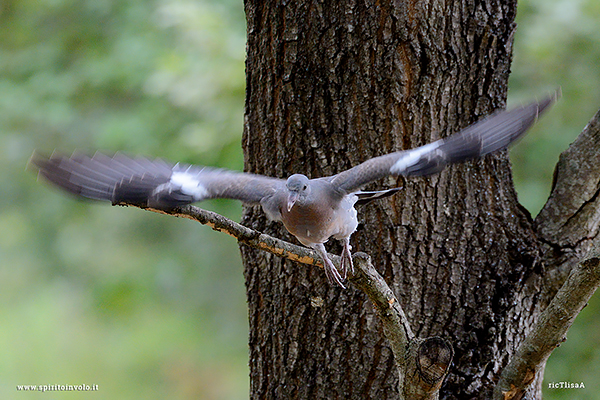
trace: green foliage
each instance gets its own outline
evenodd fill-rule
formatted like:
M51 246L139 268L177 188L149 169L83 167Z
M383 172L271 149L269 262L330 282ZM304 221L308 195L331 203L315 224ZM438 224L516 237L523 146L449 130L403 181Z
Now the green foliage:
M0 339L3 351L0 357L0 398L37 397L41 394L16 393L16 384L99 384L99 391L79 395L87 398L228 399L248 398L247 327L242 269L236 242L188 220L178 220L133 209L116 208L74 201L36 182L34 174L24 168L35 147L43 151L83 149L121 150L179 160L238 168L243 167L239 142L243 118L245 24L241 3L217 1L49 1L15 0L5 5L0 16L0 128L0 286ZM204 205L233 218L239 218L240 206L233 202L215 202ZM53 392L52 398L73 398L71 393Z
M536 216L550 193L553 169L558 157L578 135L600 106L600 32L598 28L600 21L600 4L594 0L529 0L520 2L517 16L518 28L515 38L515 47L510 84L509 103L526 102L532 95L550 92L560 87L564 96L511 153L516 183L521 202Z
M38 398L39 394L16 393L16 384L99 384L99 392L84 393L86 398L229 399L247 398L247 328L242 269L235 241L195 223L131 209L96 205L72 200L35 181L33 173L23 170L33 150L118 150L190 162L240 169L243 163L239 144L243 120L245 26L242 3L234 0L158 0L154 2L127 0L8 0L0 10L0 178L0 364L0 398ZM600 7L595 0L530 0L521 2L509 101L517 103L561 86L564 97L512 153L516 182L522 202L535 214L548 196L554 162L600 105L600 51ZM569 339L550 360L546 381L583 381L591 388L584 391L545 390L548 398L592 398L595 372L600 371L597 331L597 299L578 320ZM236 220L241 208L236 202L210 202L202 204ZM53 392L51 398L73 398L71 393Z

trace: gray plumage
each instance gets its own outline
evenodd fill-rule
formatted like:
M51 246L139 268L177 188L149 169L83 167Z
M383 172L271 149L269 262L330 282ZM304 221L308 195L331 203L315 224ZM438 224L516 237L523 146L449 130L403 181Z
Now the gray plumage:
M353 270L349 239L358 224L355 205L394 194L399 188L373 192L361 192L360 188L369 183L387 176L422 176L437 173L450 164L480 157L505 148L524 134L537 118L557 97L552 96L533 103L507 111L499 111L459 132L446 138L414 149L401 151L373 158L353 168L332 176L312 179L300 174L292 175L286 180L239 172L182 164L170 164L159 159L134 158L118 153L112 157L99 153L91 157L80 153L67 157L57 154L45 157L35 152L30 161L37 166L41 176L68 192L91 199L109 201L115 204L131 204L155 208L169 209L212 198L229 198L252 204L260 204L269 218L281 222L301 243L318 251L323 260L326 274L330 282L342 286L348 270ZM331 237L343 241L340 273L329 259L324 244Z

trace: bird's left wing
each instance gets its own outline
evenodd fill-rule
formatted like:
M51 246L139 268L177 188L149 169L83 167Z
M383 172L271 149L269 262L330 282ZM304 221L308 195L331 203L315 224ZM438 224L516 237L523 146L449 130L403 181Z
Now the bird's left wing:
M152 160L139 157L133 158L120 153L110 157L99 152L91 157L80 153L75 153L69 157L56 154L46 157L35 152L30 160L39 170L41 176L67 192L90 199L110 201L114 204L130 204L158 208L172 208L212 198L228 198L240 200L247 203L259 203L264 199L285 188L284 180L246 173L182 164L171 164L159 159Z
M329 178L336 189L346 193L354 192L366 184L390 175L419 176L430 175L438 172L448 165L479 157L505 148L523 135L534 123L540 114L556 100L558 93L536 102L509 110L499 111L455 134L437 141L411 150L401 151L373 158L355 167Z

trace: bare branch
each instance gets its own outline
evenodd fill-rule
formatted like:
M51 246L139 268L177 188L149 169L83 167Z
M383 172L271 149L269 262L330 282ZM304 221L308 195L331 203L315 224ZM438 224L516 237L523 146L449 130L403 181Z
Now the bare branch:
M551 195L535 221L536 230L540 239L549 245L546 266L550 272L547 289L552 295L563 282L570 270L589 250L592 240L598 235L600 228L600 155L598 149L600 142L600 110L590 121L579 136L566 151L562 153L556 167Z
M600 285L600 241L597 240L593 248L585 259L574 268L565 282L549 305L542 313L526 339L521 344L513 357L503 371L494 393L494 399L510 400L521 399L528 387L534 380L537 374L544 366L546 361L554 349L566 340L566 333L581 310L586 306L589 299Z
M590 250L593 243L597 241L600 228L600 154L597 150L600 139L600 110L591 120L580 135L560 157L555 170L551 196L535 220L535 228L539 238L547 246L545 256L546 275L542 291L546 301L551 301L502 373L494 393L494 399L521 399L529 387L539 375L552 351L564 341L566 333L581 310L600 284L599 252L597 248Z
M219 214L190 205L184 207L168 210L145 208L150 211L194 220L210 227L214 230L225 233L235 238L240 242L257 249L266 251L281 257L304 264L324 267L317 252L306 247L298 246L246 227ZM369 297L379 314L389 334L388 338L393 348L404 351L409 340L414 337L405 314L391 289L372 265L369 255L363 253L355 253L353 258L356 269L355 274L348 279ZM339 266L340 256L329 255L333 263Z
M131 206L155 212L193 220L210 227L214 230L227 234L235 238L240 242L257 249L263 250L281 257L304 264L323 267L317 252L308 248L295 245L285 241L281 240L244 226L219 214L190 205L170 210L165 210L150 208L144 208L136 205L124 204L118 204L124 206ZM331 255L331 258L334 263L339 263L339 257Z
M354 275L350 277L350 281L367 295L375 307L384 325L386 331L386 335L391 344L394 353L403 356L408 342L414 338L414 336L404 312L392 290L372 265L370 257L364 253L360 252L354 254L353 259L355 264L356 270Z
M373 304L384 326L384 332L394 354L400 378L400 388L403 398L419 400L436 399L443 380L447 373L453 356L452 345L440 338L419 339L415 338L405 314L393 292L373 266L370 257L364 253L356 253L353 257L356 272L348 278L356 287L367 295ZM210 227L214 230L225 233L235 238L241 243L304 264L324 267L316 251L289 243L251 229L216 213L189 205L184 207L168 210L143 208L150 211L194 220ZM329 255L334 264L339 265L340 257ZM129 204L119 204L125 206Z

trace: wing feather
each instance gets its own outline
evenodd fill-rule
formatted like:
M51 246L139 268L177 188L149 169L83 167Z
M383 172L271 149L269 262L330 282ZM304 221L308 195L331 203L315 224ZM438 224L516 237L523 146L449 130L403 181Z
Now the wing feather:
M354 192L370 182L383 178L390 175L419 176L431 175L440 171L449 164L461 162L488 154L505 148L518 139L534 124L540 114L550 106L558 97L558 93L527 105L508 110L499 111L457 133L446 138L414 149L397 152L373 158L353 168L331 177L331 182L341 190L347 193Z
M212 198L230 198L249 203L260 203L263 198L273 195L276 191L285 187L284 180L251 174L184 164L171 164L159 159L133 158L117 152L113 157L98 152L91 157L81 153L75 153L69 157L54 153L49 158L34 152L30 162L38 167L40 175L55 185L66 191L79 196L96 200L111 201L114 205L122 203L161 208L171 208Z

